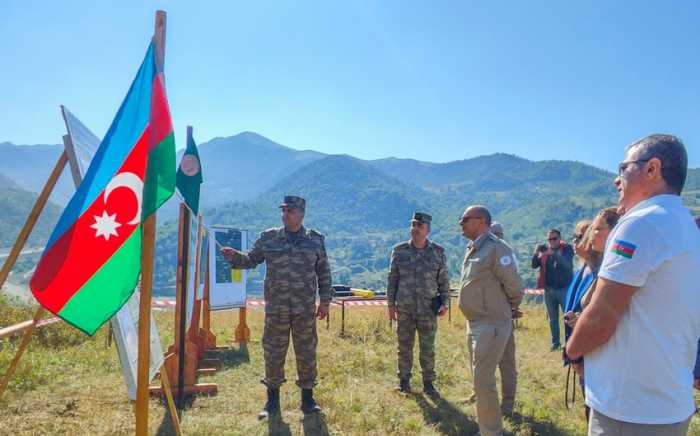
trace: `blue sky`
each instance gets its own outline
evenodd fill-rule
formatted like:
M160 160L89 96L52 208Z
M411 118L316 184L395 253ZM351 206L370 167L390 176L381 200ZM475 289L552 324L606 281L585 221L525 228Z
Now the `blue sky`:
M179 148L184 148L186 125L192 125L198 143L251 130L288 147L354 155L363 159L394 157L444 162L503 151L533 160L573 159L612 171L624 155L623 146L653 132L673 133L686 141L691 167L700 167L700 5L697 1L525 1L411 0L279 1L275 0L65 1L0 1L0 140L20 144L59 144L65 131L59 107L62 103L99 136L104 136L148 47L157 8L167 11L166 84Z

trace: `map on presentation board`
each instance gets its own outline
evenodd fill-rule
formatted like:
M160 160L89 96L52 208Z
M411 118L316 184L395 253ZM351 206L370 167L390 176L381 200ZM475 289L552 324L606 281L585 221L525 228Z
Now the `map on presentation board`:
M210 241L209 248L210 310L217 310L241 307L245 307L247 298L247 291L246 284L247 274L245 270L233 270L220 252L220 247L230 247L240 251L246 252L246 231L240 229L219 227L209 227L210 238L217 242Z

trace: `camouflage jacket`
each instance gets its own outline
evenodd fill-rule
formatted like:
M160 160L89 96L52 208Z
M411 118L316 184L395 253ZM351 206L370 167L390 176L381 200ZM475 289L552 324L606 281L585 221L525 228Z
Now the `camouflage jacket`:
M509 324L511 319L511 309L518 307L522 299L521 280L515 264L511 248L504 242L488 231L467 246L467 253L462 268L459 296L459 306L468 321L490 324Z
M315 305L317 290L322 304L330 304L332 292L332 279L324 242L324 236L315 230L302 226L297 240L293 244L288 237L284 227L269 229L263 232L250 249L245 253L235 251L231 264L234 269L252 269L266 260L267 266L264 282L265 313L279 313L292 314L315 313L316 309Z
M445 252L443 247L428 240L424 248L418 249L412 245L410 241L400 243L393 247L387 283L388 306L398 306L401 312L416 314L434 314L431 299L439 295L443 306L449 307L450 299L449 280Z

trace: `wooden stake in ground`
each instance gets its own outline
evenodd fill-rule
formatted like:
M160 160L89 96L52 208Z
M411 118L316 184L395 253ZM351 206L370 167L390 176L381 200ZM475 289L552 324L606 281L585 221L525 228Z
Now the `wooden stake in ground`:
M154 262L154 250L156 227L156 215L154 211L145 221L143 225L142 244L141 286L139 310L138 337L137 396L135 412L136 418L136 429L135 434L139 436L148 436L148 420L150 349L151 298L152 293ZM156 11L155 41L159 42L164 58L165 46L166 15L164 11ZM177 420L177 414L172 418Z

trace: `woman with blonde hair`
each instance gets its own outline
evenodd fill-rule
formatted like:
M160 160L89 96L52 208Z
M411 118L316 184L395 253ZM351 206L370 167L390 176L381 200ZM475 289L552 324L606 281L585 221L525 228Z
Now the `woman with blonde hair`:
M579 258L581 263L579 268L575 273L567 293L564 317L565 323L565 342L573 332L573 326L582 309L580 302L582 297L597 276L598 269L602 260L602 256L600 256L590 250L590 236L591 220L585 220L580 222L575 226L572 244L575 253Z
M594 220L589 230L591 230L589 246L589 250L599 256L602 263L602 258L604 253L608 237L613 227L615 227L621 216L617 211L617 207L609 207L600 211ZM590 302L595 291L595 281L581 298L581 302L582 308L585 308Z

